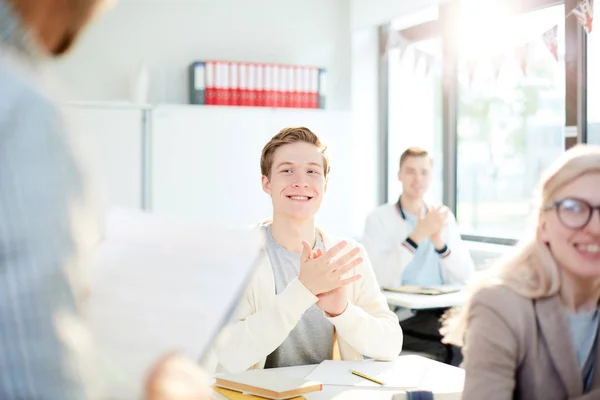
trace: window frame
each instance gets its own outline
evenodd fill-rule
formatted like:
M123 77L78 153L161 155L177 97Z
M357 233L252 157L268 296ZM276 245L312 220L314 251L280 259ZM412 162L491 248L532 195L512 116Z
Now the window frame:
M458 58L457 49L458 39L453 21L456 21L460 11L460 0L454 0L439 5L439 16L437 21L429 21L397 32L411 41L416 41L439 37L442 42L442 52L443 74L442 82L443 168L443 201L455 215L457 210L457 146L458 98ZM522 14L553 6L565 4L565 127L576 127L577 137L565 137L565 150L581 143L587 143L587 70L587 58L586 33L574 17L567 18L569 12L578 5L578 0L497 0L505 2L509 1L513 3L517 14ZM380 49L379 87L380 93L380 131L379 162L380 188L379 198L381 205L387 201L388 193L388 173L387 169L389 136L388 123L390 89L388 79L388 61L385 46L391 24L381 25L379 31L381 44ZM514 245L517 239L475 235L462 235L464 240L503 245Z

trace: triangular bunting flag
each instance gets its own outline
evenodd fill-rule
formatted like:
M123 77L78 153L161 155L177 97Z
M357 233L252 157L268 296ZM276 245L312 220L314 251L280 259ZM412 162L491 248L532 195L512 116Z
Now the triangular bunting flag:
M466 63L467 72L468 78L468 85L471 86L472 82L473 82L475 71L476 70L478 61L475 59L468 59Z
M424 54L425 66L425 76L429 76L428 75L435 61L435 57L429 54Z
M417 69L419 63L423 57L424 56L423 52L417 49L414 49L414 56L413 71L414 73Z
M410 44L410 42L400 35L398 35L399 40L397 46L399 50L399 61L401 61L405 54L407 49Z
M529 52L530 43L525 43L517 46L515 50L515 54L519 63L519 64L524 76L527 76L527 71Z
M558 25L556 25L544 33L542 37L544 42L548 49L554 57L557 62L558 60L558 41L557 37L558 31Z
M493 72L494 80L497 81L498 79L499 73L505 60L505 56L502 54L497 54L492 56L491 61Z
M584 28L587 34L589 34L592 32L593 20L593 0L583 0L568 14L574 14L579 22Z

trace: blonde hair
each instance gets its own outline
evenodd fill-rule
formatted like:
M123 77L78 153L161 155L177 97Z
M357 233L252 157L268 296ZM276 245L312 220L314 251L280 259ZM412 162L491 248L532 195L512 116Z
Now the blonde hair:
M399 165L400 169L406 160L407 159L413 157L429 157L429 155L428 151L420 147L408 147L402 154L400 158Z
M326 179L330 171L330 161L326 153L327 147L321 141L318 136L309 129L305 127L288 127L280 130L264 147L261 154L260 165L262 175L270 178L271 171L275 153L278 148L284 145L299 142L304 142L312 144L316 146L322 155L323 160L324 176Z
M502 284L509 287L522 296L533 299L548 297L557 294L561 285L559 268L547 244L540 238L539 231L540 217L551 201L556 192L570 182L586 174L593 172L600 172L600 146L578 145L565 152L547 169L540 182L535 199L536 203L531 229L526 234L516 247L513 253L493 267L485 277L472 284L468 290L472 294L484 287L493 285ZM460 308L451 310L444 318L441 333L444 337L444 342L462 346L465 331L468 326L469 301Z

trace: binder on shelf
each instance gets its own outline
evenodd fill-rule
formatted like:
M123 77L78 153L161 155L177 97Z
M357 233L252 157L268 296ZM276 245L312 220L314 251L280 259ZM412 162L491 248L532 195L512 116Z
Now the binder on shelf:
M305 108L303 102L303 67L295 67L295 85L296 89L295 96L295 101L296 107L301 108Z
M223 100L224 95L223 78L222 73L223 75L223 70L220 62L216 62L214 67L215 75L215 100L214 105L223 105L224 99Z
M288 90L287 83L287 67L282 65L279 68L279 99L277 107L287 107L287 94Z
M229 70L229 64L224 62L219 62L220 74L220 91L221 95L219 98L219 105L228 105L230 101L230 97L231 93L230 93Z
M257 81L256 64L248 64L248 82L247 80L248 88L248 102L247 106L256 106L257 99L257 95L256 88Z
M189 77L188 81L189 89L189 97L190 104L206 104L206 69L205 62L201 61L192 63L189 67Z
M297 81L298 92L297 97L298 95L298 106L301 108L306 108L305 97L306 90L305 83L305 76L304 76L306 68L301 66L297 68L296 83Z
M274 98L273 87L274 89L273 80L273 66L268 64L265 67L265 104L263 104L267 107L274 107Z
M205 104L212 105L216 104L216 66L214 62L208 61L206 64L206 72L205 76L206 82L206 100Z
M327 108L326 107L326 89L327 91L326 82L326 70L324 69L319 69L318 72L319 79L318 80L318 106L315 108L323 109Z
M190 64L188 71L188 92L190 104L233 106L279 107L294 108L326 108L327 88L327 74L325 69L313 67L270 64L245 63L226 61L197 61Z
M248 87L248 69L246 63L241 63L238 68L239 82L239 100L238 105L243 106L249 106Z
M238 63L233 62L229 64L230 98L229 105L236 106L240 105L239 80L239 69Z
M273 65L273 89L272 93L273 97L273 107L281 107L281 98L282 94L281 89L281 65Z
M309 104L309 108L318 108L319 98L319 70L316 68L311 68L310 75L310 89Z
M290 108L296 108L297 106L295 102L296 89L295 80L295 69L291 66L287 66L287 79L288 91L286 97L286 106Z
M264 107L266 103L265 86L265 64L256 64L256 99L255 106Z

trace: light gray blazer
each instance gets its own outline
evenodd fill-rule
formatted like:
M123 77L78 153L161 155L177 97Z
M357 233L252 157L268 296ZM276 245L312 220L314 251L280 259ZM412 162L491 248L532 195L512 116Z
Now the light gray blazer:
M566 312L558 296L535 300L529 299L521 296L506 286L499 285L482 289L474 295L469 315L469 326L466 333L463 366L466 371L466 378L463 398L469 400L503 400L508 399L531 400L557 400L572 399L585 400L600 399L600 345L596 350L596 364L590 392L583 394L583 382L575 350L571 342Z

